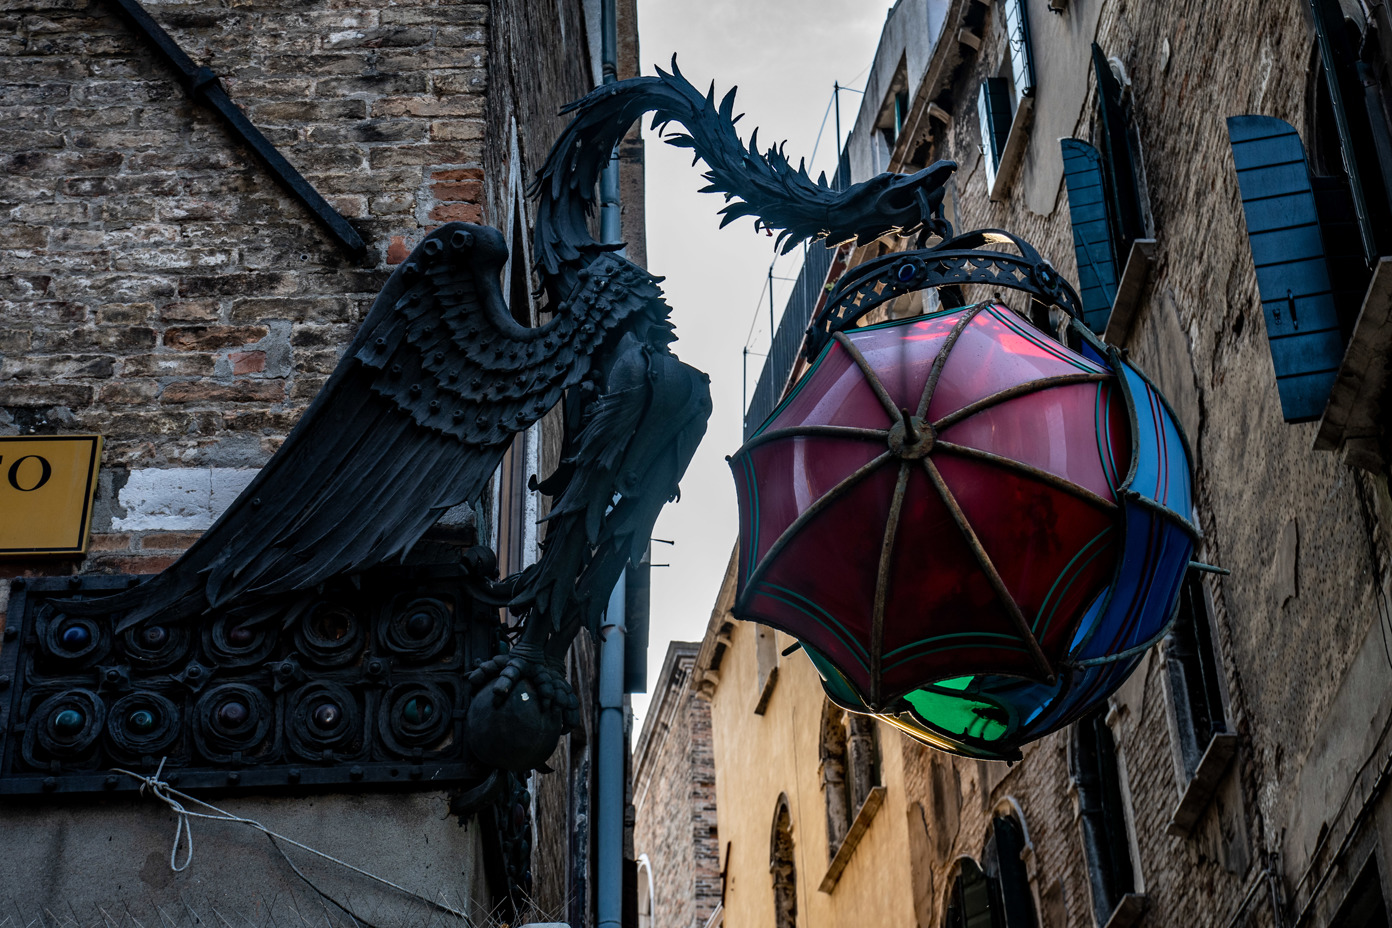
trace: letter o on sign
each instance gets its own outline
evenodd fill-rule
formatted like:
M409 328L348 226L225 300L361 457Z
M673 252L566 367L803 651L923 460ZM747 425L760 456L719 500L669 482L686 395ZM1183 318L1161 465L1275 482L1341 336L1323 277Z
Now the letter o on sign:
M47 483L52 475L52 467L46 458L36 455L28 455L15 461L8 471L8 482L14 489L24 492L31 492L39 489ZM27 460L34 460L38 462L40 470L37 480L30 486L21 486L21 468Z

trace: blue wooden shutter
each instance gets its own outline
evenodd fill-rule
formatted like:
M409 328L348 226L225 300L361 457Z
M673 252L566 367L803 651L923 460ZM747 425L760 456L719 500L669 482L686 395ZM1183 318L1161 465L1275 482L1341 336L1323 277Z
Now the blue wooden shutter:
M1227 122L1284 418L1288 423L1316 419L1322 414L1342 358L1344 346L1325 256L1315 199L1299 134L1287 123L1273 117L1246 115L1229 117Z
M1016 102L1032 95L1035 89L1035 77L1027 13L1024 0L1004 0L1006 31L1009 43L1012 72Z
M1082 302L1083 322L1093 332L1101 334L1105 328L1115 296L1118 275L1112 247L1100 153L1092 146L1077 139L1060 139L1078 272L1079 295Z
M1002 77L991 77L982 82L978 100L978 114L980 125L982 146L986 170L986 185L988 191L993 187L1011 124L1012 114L1010 99L1009 81Z

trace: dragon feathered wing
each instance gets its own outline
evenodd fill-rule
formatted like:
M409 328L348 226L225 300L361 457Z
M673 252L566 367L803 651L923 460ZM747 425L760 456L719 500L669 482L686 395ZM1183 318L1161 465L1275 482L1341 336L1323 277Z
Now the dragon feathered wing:
M639 311L666 314L659 289L649 274L614 255L596 259L549 322L533 329L514 322L503 301L498 277L508 255L501 234L490 228L453 222L430 233L390 278L331 377L276 454L237 500L182 558L163 573L119 598L100 600L102 612L132 606L121 627L147 620L188 618L213 607L312 588L335 575L353 573L404 555L445 510L480 496L514 435L537 421L590 372L592 357L630 316Z

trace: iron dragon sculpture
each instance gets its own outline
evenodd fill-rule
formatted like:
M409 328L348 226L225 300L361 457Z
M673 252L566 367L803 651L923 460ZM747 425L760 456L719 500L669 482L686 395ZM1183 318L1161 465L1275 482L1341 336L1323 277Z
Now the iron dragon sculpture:
M678 122L687 132L666 137L707 163L705 191L725 196L722 225L750 215L758 229L777 230L784 253L808 238L868 242L888 233L952 236L942 214L944 185L956 165L943 160L913 175L883 174L841 190L794 167L779 148L760 153L755 132L747 147L735 132L734 89L718 102L686 81L673 61L672 70L603 86L567 108L574 118L557 140L529 193L536 199L535 266L552 318L534 328L513 321L498 282L508 254L499 231L458 221L432 230L390 277L334 372L272 459L208 531L166 571L123 593L69 604L71 613L119 615L116 631L236 615L243 626L293 621L322 584L403 560L446 510L481 497L513 438L563 403L564 436L560 466L531 485L554 500L538 563L498 580L490 551L470 551L478 596L523 618L512 646L471 670L467 738L483 763L517 772L543 766L561 734L578 723L577 702L560 663L581 628L596 634L608 597L626 564L641 557L661 508L672 497L705 429L711 409L707 376L677 359L659 280L589 233L599 173L632 123L651 111L655 130Z

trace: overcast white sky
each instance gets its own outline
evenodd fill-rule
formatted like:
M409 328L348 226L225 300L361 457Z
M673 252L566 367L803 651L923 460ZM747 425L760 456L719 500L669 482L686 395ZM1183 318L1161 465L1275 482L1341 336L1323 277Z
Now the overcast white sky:
M654 685L670 640L701 639L738 530L734 486L724 459L741 444L742 352L747 338L752 352L764 353L769 343L768 298L761 295L773 252L771 239L756 234L749 219L718 230L719 197L695 193L703 185L687 151L664 145L648 130L646 140L648 269L667 278L664 286L679 338L675 348L681 359L711 373L714 410L704 442L683 481L681 501L667 506L657 525L654 537L675 540L676 546L654 545L653 561L672 565L654 570L649 682ZM811 156L835 81L861 88L891 2L876 0L638 0L643 74L677 54L684 75L702 90L715 80L718 98L731 84L739 87L735 111L747 114L738 125L744 137L758 126L761 147L786 139L789 157ZM835 164L832 121L829 117L813 167L831 174ZM842 132L848 132L861 99L857 93L842 93ZM791 283L775 280L775 304L780 315ZM799 261L793 255L776 266L775 275L794 276ZM750 389L757 378L763 358L750 355ZM640 722L649 700L635 695L634 708Z

